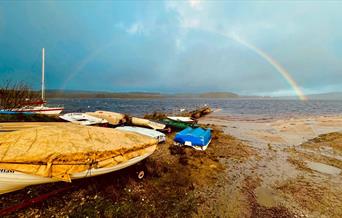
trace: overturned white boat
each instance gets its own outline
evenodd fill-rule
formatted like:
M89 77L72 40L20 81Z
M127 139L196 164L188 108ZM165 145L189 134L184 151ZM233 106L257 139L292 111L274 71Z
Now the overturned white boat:
M135 132L144 135L154 138L158 140L158 142L164 142L166 139L165 134L151 129L139 127L127 126L121 126L123 127L118 127L115 129L121 130Z
M61 119L74 123L87 126L89 125L93 125L100 124L108 123L108 121L102 118L95 117L85 113L68 113L58 117L62 118Z
M144 159L150 155L155 151L158 142L156 139L132 132L119 130L108 128L80 126L66 123L65 125L49 126L44 126L15 131L0 135L0 194L18 190L30 185L62 181L71 182L71 180L94 176L116 171L134 164Z
M197 122L193 119L189 117L172 116L171 116L166 117L168 118L175 121L179 121L187 123L193 123Z

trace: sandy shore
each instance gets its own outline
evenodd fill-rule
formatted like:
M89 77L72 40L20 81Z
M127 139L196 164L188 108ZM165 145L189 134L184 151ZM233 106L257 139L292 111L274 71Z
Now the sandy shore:
M250 197L256 202L257 207L264 207L261 211L253 211L253 200L238 200L231 204L236 206L233 211L228 211L223 216L229 216L235 212L237 207L242 211L251 211L247 216L274 216L282 211L286 211L286 217L342 217L342 211L342 116L324 116L286 119L260 119L231 117L226 114L214 113L199 120L203 124L212 124L221 126L224 132L241 140L243 144L253 149L256 153L248 157L247 161L238 164L230 163L225 165L228 175L234 175L233 177L227 176L221 196L222 211L233 206L224 202L231 202L231 196L238 196L237 199L244 199ZM239 189L240 185L247 188L249 195ZM250 182L240 182L246 180ZM237 185L235 181L240 181Z

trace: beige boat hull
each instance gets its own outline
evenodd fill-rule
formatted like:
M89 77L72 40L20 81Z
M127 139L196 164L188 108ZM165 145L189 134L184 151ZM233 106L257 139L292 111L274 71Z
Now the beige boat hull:
M107 120L109 124L113 125L117 125L121 124L126 123L126 115L124 114L114 112L106 111L96 111L94 112L86 112L86 114L93 116L98 118Z
M133 116L131 120L132 124L140 126L148 127L149 128L156 129L160 130L165 128L167 126L164 124L162 124L151 121L146 119L134 117Z

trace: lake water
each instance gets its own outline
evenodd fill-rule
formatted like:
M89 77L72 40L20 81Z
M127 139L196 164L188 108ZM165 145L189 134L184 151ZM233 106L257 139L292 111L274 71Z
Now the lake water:
M170 114L177 113L182 109L191 110L208 104L212 109L221 109L221 112L234 117L245 117L252 116L272 118L279 117L313 116L320 115L342 115L342 101L334 100L311 100L306 102L295 100L287 100L233 99L190 99L167 98L163 99L53 99L49 100L49 104L62 105L65 107L65 113L70 112L81 112L103 110L113 111L132 115L141 116L148 113L156 112L162 112Z

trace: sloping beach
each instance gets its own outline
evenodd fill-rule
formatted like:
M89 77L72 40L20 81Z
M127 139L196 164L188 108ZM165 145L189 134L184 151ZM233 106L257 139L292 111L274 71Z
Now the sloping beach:
M192 217L341 217L342 193L342 116L323 116L299 117L290 119L278 118L271 119L235 116L231 116L218 111L199 119L199 123L213 129L212 143L204 153L188 148L175 147L172 141L174 133L168 135L166 143L158 145L157 151L143 163L148 175L142 180L136 180L134 167L105 175L66 183L62 182L28 187L22 190L0 196L0 204L2 208L21 203L26 200L64 188L68 190L52 196L44 201L7 215L11 217L66 217L177 217L181 216ZM15 129L17 124L0 124L3 129ZM24 128L31 128L30 124Z

